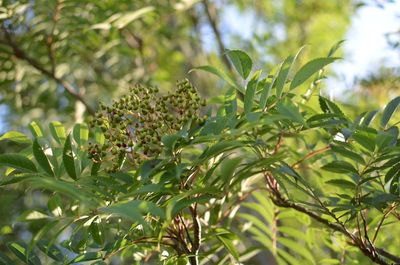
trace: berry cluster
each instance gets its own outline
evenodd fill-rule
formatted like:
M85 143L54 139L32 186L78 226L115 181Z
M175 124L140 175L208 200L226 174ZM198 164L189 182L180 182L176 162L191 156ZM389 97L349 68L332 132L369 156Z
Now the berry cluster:
M178 82L176 92L162 96L158 96L158 88L138 86L131 88L129 94L113 102L112 106L101 105L93 120L90 124L93 127L99 127L102 131L106 140L103 145L95 144L90 145L89 150L89 156L94 162L107 161L111 161L112 165L106 170L113 172L119 169L125 158L134 166L137 166L147 159L156 157L160 155L162 151L162 146L161 137L165 135L172 134L178 131L186 124L193 122L201 123L204 118L199 118L199 110L201 106L205 106L205 101L200 99L196 90L188 80Z

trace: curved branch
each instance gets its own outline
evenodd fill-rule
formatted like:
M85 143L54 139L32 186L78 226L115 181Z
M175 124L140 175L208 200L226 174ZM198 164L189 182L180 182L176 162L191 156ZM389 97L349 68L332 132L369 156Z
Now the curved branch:
M2 23L2 30L6 39L0 42L7 45L13 50L13 53L17 58L25 61L40 72L48 77L53 80L64 88L67 93L71 95L74 99L81 102L85 107L90 114L95 114L95 110L86 102L82 95L77 92L71 84L60 78L56 77L54 73L48 70L41 65L38 61L31 57L23 51L13 39L9 31L5 27Z

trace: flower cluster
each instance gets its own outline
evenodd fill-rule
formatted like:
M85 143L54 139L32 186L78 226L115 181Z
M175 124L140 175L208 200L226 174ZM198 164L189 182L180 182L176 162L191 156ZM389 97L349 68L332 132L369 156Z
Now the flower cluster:
M199 118L199 111L201 107L205 105L205 100L200 100L196 88L187 80L178 82L176 91L159 97L157 88L140 86L140 85L131 88L129 94L113 102L112 106L101 105L99 110L91 123L91 127L99 127L102 131L106 140L103 145L95 144L91 144L89 148L89 157L95 162L112 160L112 165L107 170L112 172L118 170L126 158L132 165L137 166L147 159L156 157L160 155L162 151L162 146L161 137L169 134L173 134L180 130L183 126L191 122L201 123L203 118Z

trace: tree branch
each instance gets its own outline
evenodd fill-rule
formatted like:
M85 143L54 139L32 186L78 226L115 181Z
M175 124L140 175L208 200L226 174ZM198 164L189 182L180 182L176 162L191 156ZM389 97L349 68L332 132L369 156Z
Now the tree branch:
M25 61L40 72L46 76L53 80L64 88L67 93L71 95L74 99L80 101L85 107L90 114L95 114L95 110L86 102L82 95L77 92L73 86L64 80L55 76L53 72L48 70L41 65L38 61L31 57L23 51L13 39L9 31L5 27L2 23L2 30L5 37L5 41L3 40L0 42L7 45L13 50L13 53L17 58Z
M228 59L224 54L225 54L226 49L222 40L222 36L218 28L216 19L216 15L211 13L211 10L207 0L203 0L202 3L209 23L215 36L215 38L217 42L220 56L222 61L229 70L233 69ZM215 9L214 12L215 14Z
M199 218L197 214L197 205L196 203L193 207L189 207L192 215L193 223L193 234L194 232L193 240L193 244L191 250L191 254L194 255L189 257L190 263L192 265L197 265L199 264L198 259L198 254L201 242L201 226Z
M336 223L333 223L323 218L316 213L296 203L290 201L286 199L282 198L280 194L275 194L274 193L275 197L271 197L274 204L280 207L291 208L295 210L303 213L307 215L313 219L321 223L335 231L339 232L346 236L350 240L351 244L356 246L369 258L376 263L382 265L388 265L393 264L386 261L383 257L387 258L397 263L394 264L400 264L400 258L382 249L376 248L372 246L367 246L364 244L354 235L344 227Z

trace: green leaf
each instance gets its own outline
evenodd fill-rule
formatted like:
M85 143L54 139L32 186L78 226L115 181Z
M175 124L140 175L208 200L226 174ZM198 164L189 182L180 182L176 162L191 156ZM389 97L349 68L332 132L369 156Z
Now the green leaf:
M19 143L24 144L29 144L33 142L24 134L16 131L10 131L5 133L0 137L0 141L3 140L8 140Z
M63 144L66 138L66 135L64 127L61 122L55 121L54 121L49 124L49 126L50 132L55 140L60 144Z
M83 124L76 124L73 129L73 137L76 142L79 146L83 146L87 143L89 134L89 132L88 128L86 124L82 123Z
M93 206L97 204L94 195L88 191L78 186L68 182L59 180L52 178L43 176L31 175L30 177L28 176L21 181L29 182L32 187L36 187L45 189L51 191L55 192L59 192L73 199L78 200L82 202L85 202Z
M65 257L61 250L56 246L54 244L50 244L50 243L44 240L41 240L37 242L37 247L45 254L56 261L63 262Z
M381 127L386 128L387 125L390 120L390 119L400 104L400 96L399 96L395 98L388 103L383 112L383 114L380 123Z
M251 112L253 104L255 93L258 81L258 79L261 73L261 70L255 73L252 78L247 85L247 87L245 92L244 103L244 109L246 114Z
M362 117L361 125L367 126L371 125L370 124L373 120L378 112L377 110L373 110L375 111L371 111L365 114L363 118Z
M307 63L302 67L299 70L295 75L292 81L290 86L290 90L291 90L299 86L303 83L314 74L316 73L324 67L329 64L340 58L332 57L328 57L326 58L319 58L312 60Z
M274 86L277 78L281 70L283 64L280 64L270 83L267 83L261 93L260 98L260 108L263 109L266 107L267 100L271 90Z
M321 110L325 113L330 113L345 116L344 114L338 106L334 103L328 99L322 96L319 96L319 102Z
M86 261L94 260L103 258L101 252L86 252L88 253L81 254L76 257L69 262L68 263L68 264L79 263Z
M233 158L228 158L222 162L220 167L221 177L221 181L223 181L225 183L229 184L231 178L236 170L243 159L242 157L235 157Z
M375 149L376 134L368 131L362 130L358 130L354 133L353 133L351 137L359 144L366 149L371 152L373 152Z
M325 183L340 187L346 189L348 189L355 190L356 186L357 185L353 182L348 180L342 179L333 179L325 182Z
M104 237L104 231L101 231L104 229L101 229L101 224L94 222L92 222L89 227L89 231L92 236L93 240L99 245L103 245L104 243L105 238Z
M251 71L252 67L252 61L250 57L244 52L240 50L226 50L225 54L226 54L234 66L236 70L243 78L243 79L247 79Z
M143 216L149 213L156 217L160 217L161 219L165 219L165 214L163 210L153 202L140 200L134 200L127 202L123 202L111 205L112 206L100 208L101 212L118 215L127 218L127 219L141 223L143 223Z
M359 163L365 164L365 159L364 161L363 157L355 152L349 150L343 147L335 146L337 145L332 145L331 148L332 151L350 159Z
M20 260L26 264L33 265L40 265L41 263L38 257L32 252L30 252L29 256L27 256L28 252L27 248L21 244L14 242L10 243L8 243L7 246L11 252L17 256Z
M280 101L277 105L277 109L279 113L287 118L292 121L293 121L306 125L302 115L301 114L297 106L296 106L288 99L286 97L284 101Z
M237 89L243 93L244 93L243 89L240 89L239 87L231 77L227 74L221 70L212 66L206 65L202 66L196 67L190 70L189 73L190 73L196 70L200 70L208 72L213 74L219 77L233 87L237 88Z
M76 180L78 177L76 172L76 168L75 161L76 155L72 147L72 142L71 144L72 138L71 140L71 136L69 133L65 142L63 150L63 160L64 166L68 174L72 179Z
M302 50L303 50L304 46L299 49L295 56L290 56L286 58L282 64L282 66L280 67L278 76L276 80L276 97L281 98L283 91L285 85L289 74L292 68L294 63L297 59Z
M38 138L36 138L33 143L32 148L34 157L38 163L41 168L48 174L51 176L55 176L53 168L47 156L46 156L44 151L45 147L42 147L42 146L41 142L40 144Z
M54 216L58 217L62 216L63 212L62 207L63 209L62 200L61 202L61 198L58 194L54 194L49 200L47 204L49 210Z
M164 135L161 139L162 142L164 146L166 154L171 155L172 155L173 151L175 150L175 146L178 140L182 138L181 136L177 134L172 134L174 135Z
M323 166L322 169L328 171L338 173L354 173L358 174L357 170L353 167L353 165L345 161L333 161Z
M31 122L29 126L31 131L32 135L37 138L38 137L43 137L43 131L38 123L37 123L33 121L34 122Z
M146 14L155 10L156 9L152 6L141 7L140 9L124 13L121 13L119 17L112 23L116 28L121 29L125 27L132 22L137 19L142 17Z
M195 163L196 165L200 164L209 159L224 152L234 149L243 145L241 142L237 141L222 141L220 142L215 144L206 149L200 156Z
M339 41L332 46L328 53L327 57L332 57L336 51L340 48L345 41L346 40L341 40Z
M17 169L23 172L37 172L36 165L35 167L34 163L24 156L23 155L10 153L8 154L0 154L0 165Z
M12 260L6 255L2 253L0 253L0 265L10 265L14 264Z
M235 235L231 232L227 230L222 228L219 228L215 231L217 231L216 237L225 247L228 251L235 259L237 262L239 259L239 254L233 242L235 239Z

